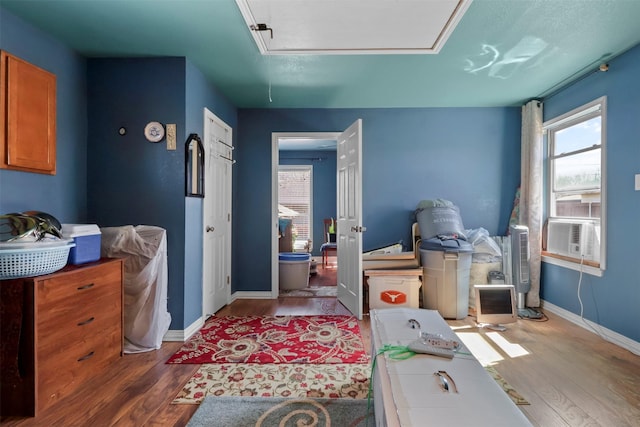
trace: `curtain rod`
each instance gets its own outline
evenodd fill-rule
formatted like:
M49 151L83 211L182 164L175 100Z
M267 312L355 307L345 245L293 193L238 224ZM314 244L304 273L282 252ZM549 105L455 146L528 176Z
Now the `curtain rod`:
M612 54L605 54L588 65L552 86L535 98L543 101L554 96L561 91L570 87L595 73L608 71L609 67L607 61L609 61L613 58ZM597 68L593 68L597 65Z

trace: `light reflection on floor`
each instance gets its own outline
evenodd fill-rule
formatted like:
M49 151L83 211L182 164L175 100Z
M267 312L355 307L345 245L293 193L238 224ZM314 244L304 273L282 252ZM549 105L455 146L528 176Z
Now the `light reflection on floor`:
M527 350L519 344L511 343L500 332L488 332L484 334L477 332L465 332L464 329L472 329L468 326L462 327L453 327L457 335L464 344L479 362L484 366L494 365L506 357L513 358L524 356L530 354Z

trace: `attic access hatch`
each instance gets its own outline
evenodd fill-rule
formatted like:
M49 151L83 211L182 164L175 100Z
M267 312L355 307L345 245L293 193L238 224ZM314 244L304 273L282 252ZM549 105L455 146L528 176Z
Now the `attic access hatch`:
M262 55L309 54L421 54L438 53L473 0L253 0L235 0Z

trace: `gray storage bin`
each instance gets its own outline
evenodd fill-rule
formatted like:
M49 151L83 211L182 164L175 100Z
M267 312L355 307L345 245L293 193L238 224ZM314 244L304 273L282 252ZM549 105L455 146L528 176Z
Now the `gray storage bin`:
M443 240L435 238L422 241L420 248L421 261L423 268L423 304L424 308L437 310L445 319L463 319L468 315L469 293L469 281L472 257L472 245L460 239L451 239Z

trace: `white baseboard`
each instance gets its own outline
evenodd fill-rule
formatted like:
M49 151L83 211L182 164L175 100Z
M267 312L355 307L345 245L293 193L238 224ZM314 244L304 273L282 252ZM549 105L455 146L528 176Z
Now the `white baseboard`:
M628 350L636 355L640 355L640 343L616 332L608 329L598 324L587 319L583 320L580 316L562 308L546 301L542 300L542 308L559 316L575 324L584 328L590 332L595 333L594 329L600 331L600 335L606 340Z
M232 297L232 301L235 301L237 299L274 299L270 291L238 291L233 293Z
M185 342L203 326L205 319L201 317L194 322L185 330L170 330L163 336L163 341L178 341ZM229 304L238 299L274 299L270 291L240 291L232 293Z
M194 334L204 325L204 318L201 317L194 322L185 330L170 330L163 336L163 341L174 341L185 342Z

